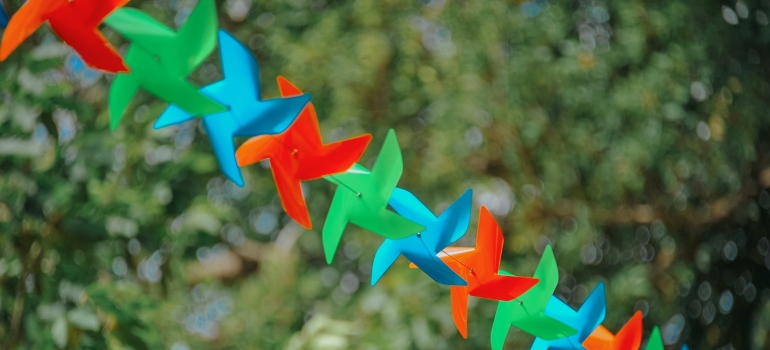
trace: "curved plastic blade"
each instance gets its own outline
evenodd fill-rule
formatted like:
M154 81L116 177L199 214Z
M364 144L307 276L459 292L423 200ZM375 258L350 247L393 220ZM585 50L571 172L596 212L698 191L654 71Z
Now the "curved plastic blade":
M303 193L301 183L291 171L285 169L283 164L277 164L273 165L271 160L271 169L281 203L288 216L305 228L309 230L312 226L309 214Z
M322 233L322 237L325 256L328 264L332 262L343 233L347 224L350 220L349 207L351 200L355 198L354 195L342 191L338 188L333 198Z
M48 1L38 0L30 0L20 7L18 11L12 16L8 22L0 44L0 61L5 60L12 52L47 20L51 13L68 4L68 0L52 0Z
M392 191L388 204L400 215L410 220L425 226L427 226L437 220L436 215L430 210L412 193L402 188L396 188Z
M236 127L230 118L223 117L212 116L203 119L203 124L213 149L216 158L222 173L239 186L244 186L243 178L237 163L235 156L235 148L232 131Z
M615 335L615 340L614 344L616 349L627 349L636 350L640 347L642 339L643 324L642 323L642 315L641 311L637 311L621 330Z
M452 302L452 312L453 320L458 330L463 338L467 339L468 333L467 329L468 297L467 287L459 286L451 286L450 290Z
M658 327L656 326L653 330L648 339L647 344L645 347L645 350L663 350L665 349L661 335Z
M395 241L385 240L375 253L372 264L371 281L371 285L374 286L402 253Z
M79 0L68 3L49 15L48 21L53 31L68 45L73 48L87 65L92 68L114 73L121 72L128 72L129 70L118 52L99 31L98 27L109 14L128 3L128 0Z

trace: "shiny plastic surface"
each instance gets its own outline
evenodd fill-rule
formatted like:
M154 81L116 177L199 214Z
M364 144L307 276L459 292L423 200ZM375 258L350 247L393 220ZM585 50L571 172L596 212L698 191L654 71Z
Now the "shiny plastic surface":
M6 27L0 45L0 61L4 60L25 40L44 23L48 22L53 32L57 35L68 45L74 49L89 67L109 72L129 72L128 68L117 51L98 30L98 26L114 11L128 3L128 0L80 0L76 1L62 0L29 0L21 6L9 21L4 10L0 9L0 24Z

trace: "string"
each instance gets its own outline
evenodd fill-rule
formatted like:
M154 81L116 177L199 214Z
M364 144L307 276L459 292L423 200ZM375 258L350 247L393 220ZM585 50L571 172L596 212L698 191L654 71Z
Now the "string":
M417 237L420 241L428 254L430 256L438 262L443 264L443 261L437 257L435 253L431 252L430 250L422 239L421 234L422 233L417 233ZM481 284L480 280L478 278L475 274L474 270L452 256L448 254L445 250L442 249L441 251L464 267L468 269L477 281L480 285Z
M442 252L447 256L454 260L461 265L470 271L471 275L475 278L480 285L481 283L481 282L476 274L474 269L466 265L462 262L451 255L443 249L440 251Z
M519 304L524 310L527 315L531 317L532 316L529 312L527 308L524 304L524 302L518 299L514 299L515 301L519 303Z

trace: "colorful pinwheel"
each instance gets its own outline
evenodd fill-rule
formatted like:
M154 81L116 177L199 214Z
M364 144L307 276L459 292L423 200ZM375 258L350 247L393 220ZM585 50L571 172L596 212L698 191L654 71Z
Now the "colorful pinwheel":
M240 146L236 152L236 157L239 166L243 167L269 158L270 166L282 205L287 214L305 228L311 229L312 225L301 187L301 182L345 172L358 161L371 140L371 135L367 134L350 139L328 144L323 144L315 109L312 103L308 103L291 126L281 134L258 136L250 139ZM285 79L278 77L278 83L283 97L301 96L302 92Z

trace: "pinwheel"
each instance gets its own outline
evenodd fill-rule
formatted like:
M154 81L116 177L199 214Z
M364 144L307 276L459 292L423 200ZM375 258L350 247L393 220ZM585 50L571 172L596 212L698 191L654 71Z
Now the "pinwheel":
M331 263L344 231L349 222L387 238L396 239L404 238L425 230L424 226L407 219L387 209L389 199L398 182L403 170L403 164L400 150L395 132L391 129L388 134L375 164L371 171L357 164L345 173L324 177L330 181L338 185L329 210L322 234L324 250L327 263Z
M469 296L497 300L511 300L518 297L538 283L538 278L512 276L498 273L504 240L502 231L492 215L486 207L482 206L480 212L475 248L456 248L448 249L440 258L465 280L469 284L465 286L454 286L450 287L452 302L452 311L454 323L463 337L467 339L467 305Z
M389 203L397 213L408 219L425 226L425 231L402 239L386 239L375 253L372 270L371 284L375 285L382 276L396 260L402 254L435 281L440 284L451 285L467 285L466 282L436 256L450 244L455 242L465 234L470 220L472 201L472 190L468 190L464 193L437 218L416 196L405 190L397 188L392 193Z
M533 277L540 279L538 284L515 300L499 303L493 323L491 334L492 349L502 349L506 337L510 326L516 327L539 338L550 340L567 337L577 334L576 330L563 322L546 314L546 308L559 280L558 269L551 246L546 246Z
M371 140L371 135L367 134L353 138L328 144L323 144L315 109L312 103L308 103L292 125L281 134L257 136L248 140L237 149L236 156L239 166L243 167L269 158L270 166L282 205L287 214L305 228L311 229L312 225L300 183L347 171L360 158ZM285 79L279 76L278 81L282 97L300 96L302 92Z

